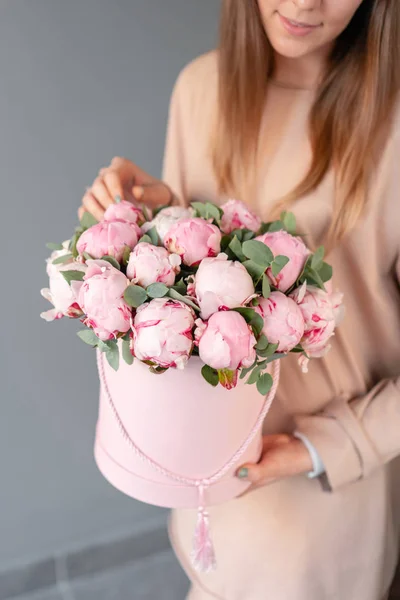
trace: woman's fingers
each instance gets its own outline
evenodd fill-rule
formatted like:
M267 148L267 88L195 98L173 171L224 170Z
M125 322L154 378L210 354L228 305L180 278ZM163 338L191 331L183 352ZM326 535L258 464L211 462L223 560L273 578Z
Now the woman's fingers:
M173 194L167 185L159 181L146 185L134 185L132 189L132 195L137 202L141 202L152 207L163 204L168 204L173 198Z
M102 220L104 213L104 208L98 201L89 189L85 194L82 200L82 203L85 210L93 215L98 221Z
M103 176L103 182L108 192L109 197L113 200L111 201L114 202L118 196L121 200L125 199L125 192L123 184L119 173L111 169L107 169Z
M100 205L105 209L114 202L114 200L110 193L108 188L103 177L97 177L90 188L90 192Z

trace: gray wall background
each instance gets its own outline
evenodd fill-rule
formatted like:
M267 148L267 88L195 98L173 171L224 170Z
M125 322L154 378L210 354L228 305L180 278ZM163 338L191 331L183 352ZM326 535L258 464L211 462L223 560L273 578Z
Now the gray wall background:
M69 238L77 221L76 212L86 185L90 184L101 166L108 164L113 155L127 155L154 175L160 174L169 96L175 79L182 66L197 55L215 45L219 6L217 0L0 0L0 116L1 243L2 247L0 374L0 570L33 559L130 532L165 518L165 512L125 497L110 486L97 471L92 455L97 408L98 383L93 353L75 335L79 325L66 320L48 325L38 315L51 306L38 294L41 287L47 287L44 261L48 253L44 243Z

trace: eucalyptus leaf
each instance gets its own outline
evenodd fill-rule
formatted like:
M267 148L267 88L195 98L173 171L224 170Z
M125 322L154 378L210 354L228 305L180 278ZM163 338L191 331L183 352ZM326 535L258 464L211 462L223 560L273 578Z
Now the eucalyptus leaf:
M272 387L273 383L273 379L271 375L268 373L263 373L259 378L257 382L257 389L263 396L267 395Z
M181 294L171 287L169 290L169 297L176 300L180 301L186 304L196 311L199 312L200 310L198 306L191 300L186 296L181 295Z
M128 365L132 365L134 360L134 358L131 352L130 347L130 341L128 340L123 339L122 344L122 356L124 360Z
M151 241L151 242L154 246L158 246L159 242L160 242L158 233L155 227L152 228L146 232L146 235L150 237Z
M291 234L295 234L296 230L296 219L294 214L290 212L286 212L281 216L281 220L284 224L286 230Z
M205 380L214 387L218 386L219 380L218 371L212 368L208 365L204 365L201 370L202 375Z
M263 275L262 284L262 294L265 299L267 299L270 297L271 291L271 286L268 278L266 274Z
M97 346L100 340L99 339L96 335L93 330L89 329L85 329L77 332L77 336L85 343L93 347Z
M147 295L151 298L161 298L165 296L169 291L169 289L165 284L158 282L151 284L146 288Z
M215 205L209 202L208 201L205 205L206 212L205 212L207 220L209 218L215 219L214 220L218 223L221 217L221 210Z
M124 298L127 304L133 308L137 308L144 303L147 299L147 292L142 287L132 284L125 289Z
M120 265L117 260L113 257L108 255L105 255L101 257L101 260L103 260L109 263L115 268L118 270L120 270Z
M83 281L84 273L85 272L74 270L70 270L66 271L60 271L62 275L69 285L72 281Z
M244 262L243 261L243 265L246 269L254 281L258 281L262 277L265 272L265 268L258 265L254 262L252 260L248 260Z
M93 226L97 224L98 224L98 222L93 215L88 212L85 211L82 216L80 220L81 225L84 229L88 229Z
M324 283L332 279L333 274L333 270L332 266L325 262L323 262L322 266L319 268L318 273L321 279Z
M263 334L261 334L255 347L256 350L266 350L269 344L267 337Z
M256 236L256 233L254 231L248 230L243 230L243 241L248 241L252 239Z
M259 365L255 367L246 382L246 384L250 385L256 383L264 367Z
M148 208L144 205L142 205L141 208L143 215L146 221L148 222L152 220L151 218L151 214L149 212Z
M323 246L320 246L316 251L312 257L311 266L313 269L318 271L321 266L322 266L325 253L325 250Z
M150 236L146 234L139 239L138 243L147 243L152 244L152 241Z
M255 240L250 240L242 243L242 250L244 254L247 258L251 260L258 265L263 267L264 269L270 266L270 265L274 259L274 256L270 249L262 242Z
M229 247L238 259L242 262L246 261L246 258L242 251L242 245L241 243L236 236L234 236L229 245Z
M252 328L256 338L257 337L261 334L261 332L264 326L264 321L262 317L257 313L255 313L249 324Z
M263 350L258 350L257 354L262 358L267 358L273 355L276 351L278 347L278 344L268 344L268 346Z
M250 367L246 368L241 368L240 373L240 379L244 379L247 375L247 374L253 370L253 369L257 364L257 358L252 365Z
M128 264L131 252L131 248L127 245L125 245L123 253L122 260L123 264L126 265Z
M93 260L93 258L89 253L85 252L83 252L82 255L85 259L86 260Z
M52 264L56 265L58 264L62 264L67 262L74 258L72 253L68 253L57 258L52 261Z
M236 229L232 231L230 235L233 237L235 237L236 236L240 242L243 242L244 240L244 230L242 229Z
M117 345L110 347L106 352L106 357L109 364L115 371L118 371L119 365L119 350Z
M191 205L196 211L200 217L205 218L206 212L206 207L204 203L198 202L192 202Z
M279 255L274 258L273 264L272 262L271 268L273 275L276 277L288 263L289 262L289 258L285 256L281 255Z
M54 243L50 242L46 244L46 247L51 250L61 250L63 249L63 245L60 243Z
M232 310L241 314L246 321L249 325L257 313L252 308L246 307L237 307L232 309Z
M286 230L285 225L281 220L278 220L273 222L269 225L268 232L274 232L282 230Z

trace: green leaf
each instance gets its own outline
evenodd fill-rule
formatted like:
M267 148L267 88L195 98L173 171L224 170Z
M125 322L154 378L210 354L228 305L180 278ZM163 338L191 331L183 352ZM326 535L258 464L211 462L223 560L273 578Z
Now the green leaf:
M262 358L267 358L273 355L276 351L278 347L278 344L268 344L266 348L264 350L260 350L256 353Z
M332 266L325 262L323 262L322 266L319 268L318 273L321 279L324 283L332 279L333 273L333 271Z
M93 330L89 329L85 329L77 332L77 336L85 343L93 347L97 346L100 340L99 339L96 335Z
M276 277L286 265L289 261L288 257L281 255L277 255L279 256L276 256L271 266L272 274Z
M256 240L248 240L250 241L243 242L242 249L243 252L246 257L251 260L265 269L270 266L270 265L274 259L273 253L271 251L264 243Z
M133 308L137 308L144 303L147 299L147 292L141 287L137 285L131 284L125 290L124 294L124 298L127 304Z
M255 313L249 324L252 327L255 337L258 337L261 333L264 326L264 321L262 317L257 313Z
M273 384L273 380L272 376L268 373L263 373L259 378L257 382L257 389L263 396L267 395L270 390L271 389Z
M204 365L201 370L202 375L205 380L214 387L218 386L219 381L218 372L217 370L212 368L208 365Z
M245 383L250 385L255 383L258 379L264 367L260 365L257 365L253 370L251 374Z
M237 307L232 309L232 310L241 314L249 325L256 315L259 316L254 310L254 309L247 307Z
M299 344L291 350L290 351L290 352L295 353L300 353L304 351L300 344Z
M72 281L83 281L83 278L85 273L81 271L74 270L70 270L68 271L60 271L62 275L69 285Z
M281 218L286 230L291 234L295 234L296 230L296 219L294 214L290 212L284 212L286 213L282 213Z
M122 262L125 266L128 264L131 252L131 248L127 245L126 244L123 252L122 261Z
M323 264L324 254L325 256L325 250L323 246L320 246L316 251L313 256L312 258L311 265L312 268L318 271Z
M319 273L310 267L307 267L304 274L304 278L307 280L308 284L312 283L314 284L321 289L325 291L325 288L324 283L319 274Z
M250 230L244 229L243 232L243 241L248 241L254 238L256 234L256 233Z
M101 260L104 260L111 264L112 266L118 270L120 270L120 265L117 260L113 257L108 255L105 255L101 257Z
M221 213L222 211L215 205L209 202L208 201L205 205L205 210L206 218L212 218L216 221L219 222L219 221L221 217Z
M256 350L266 350L269 344L267 337L263 334L261 334L255 347Z
M244 240L244 230L242 229L235 229L230 234L232 238L236 236L240 242L243 242Z
M88 229L93 226L97 224L98 224L98 222L93 215L92 215L88 212L85 211L82 216L80 220L81 225L84 229Z
M155 227L152 228L146 232L146 235L150 237L151 241L151 243L155 246L157 246L160 242L158 233Z
M89 253L85 252L83 252L82 255L86 260L93 260L93 258Z
M151 298L161 298L163 297L168 293L169 289L165 284L157 282L157 283L150 284L146 289L147 294Z
M204 203L198 202L192 202L191 205L196 211L200 217L205 218L206 212L206 207Z
M81 231L76 231L72 237L70 241L69 248L70 252L73 254L74 258L77 258L78 254L79 254L77 250L77 243L81 234Z
M152 241L149 235L145 234L139 239L138 243L147 243L152 244Z
M187 292L187 287L182 278L177 282L176 282L174 286L172 286L172 290L173 289L177 292L185 296Z
M242 245L241 243L236 236L230 241L229 247L235 255L241 262L246 261L246 258L242 251Z
M269 225L268 232L274 232L279 231L285 229L285 224L280 220L278 220L273 222Z
M62 264L72 259L73 259L73 254L71 253L60 256L52 261L52 264L56 265L57 264Z
M246 260L248 261L243 262L243 264L250 275L253 279L254 281L258 281L263 275L265 271L265 267L261 267L251 260Z
M142 205L141 208L143 215L146 221L148 221L148 222L152 220L151 217L151 216L146 206L144 205Z
M60 243L54 243L50 242L46 244L46 247L51 250L61 250L63 249L63 245Z
M186 296L181 295L181 294L171 287L169 290L169 297L176 300L180 301L186 304L198 312L200 311L199 307L191 300Z
M246 368L241 368L240 373L240 379L244 379L247 375L247 374L253 370L253 369L257 364L257 358L252 365L250 367Z
M107 349L106 353L106 357L109 364L115 371L118 371L119 365L119 350L117 345L115 344Z
M262 294L264 298L268 299L271 293L271 288L270 283L268 278L265 273L263 276L262 285Z
M134 358L130 350L130 341L128 340L123 339L122 344L122 356L124 360L128 365L132 365L134 360Z

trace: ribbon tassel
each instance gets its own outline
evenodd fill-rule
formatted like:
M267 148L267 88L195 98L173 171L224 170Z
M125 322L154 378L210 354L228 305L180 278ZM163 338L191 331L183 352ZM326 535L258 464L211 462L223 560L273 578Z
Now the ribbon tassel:
M198 483L199 495L199 504L196 528L194 533L192 555L191 553L192 564L197 571L205 573L210 572L216 569L216 564L215 553L211 537L210 530L209 515L204 505L204 497L205 487L204 483Z

